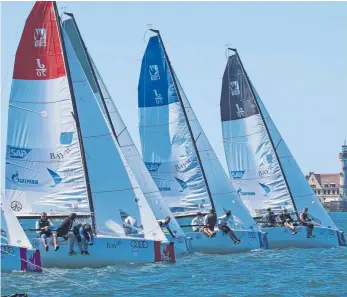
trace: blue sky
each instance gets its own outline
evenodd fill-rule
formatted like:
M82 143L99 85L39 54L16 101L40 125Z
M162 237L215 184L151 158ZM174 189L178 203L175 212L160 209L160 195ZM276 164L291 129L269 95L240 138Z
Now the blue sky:
M135 142L139 145L137 99L137 87L142 57L145 47L144 34L148 24L160 29L171 61L181 83L212 145L224 166L225 159L222 141L219 106L222 77L226 62L225 45L229 44L238 49L246 70L283 137L304 173L311 171L322 173L339 172L338 154L344 139L347 139L347 3L268 2L264 3L240 2L127 2L58 2L58 8L67 7L66 11L74 13L84 40ZM27 17L34 2L1 2L1 98L2 160L4 155L7 112L15 52Z

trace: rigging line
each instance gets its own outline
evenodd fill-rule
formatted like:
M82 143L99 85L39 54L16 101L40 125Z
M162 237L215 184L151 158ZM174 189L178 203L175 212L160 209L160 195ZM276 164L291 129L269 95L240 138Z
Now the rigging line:
M90 291L90 288L82 285L78 283L73 281L69 278L67 278L57 273L55 273L51 271L48 269L44 268L40 266L30 262L20 257L19 257L21 260L31 265L36 266L36 267L48 272L56 276L63 278L63 279L68 281L72 283L85 289L86 290ZM14 257L16 257L17 256L13 254L6 251L2 249L1 248L1 252L5 252L5 253Z
M45 111L37 111L21 107L11 104L9 104L9 107L17 108L23 110L30 112L39 114L43 117L46 117L47 116L47 112Z

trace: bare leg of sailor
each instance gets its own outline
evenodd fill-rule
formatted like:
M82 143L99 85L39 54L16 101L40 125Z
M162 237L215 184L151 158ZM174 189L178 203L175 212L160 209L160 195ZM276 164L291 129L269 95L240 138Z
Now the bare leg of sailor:
M42 241L46 251L48 251L49 248L47 244L47 239L46 241L47 235L46 234L42 234L41 237Z
M71 234L68 235L68 236L70 239L70 253L74 252L73 251L74 244L75 240L75 235Z
M285 221L284 226L292 230L292 234L295 235L297 233L295 229L295 226L290 223L286 222Z
M53 242L55 249L53 250L57 251L59 248L57 241L56 233L55 235L53 232L52 237Z
M233 230L230 229L228 233L230 237L234 242L235 244L239 242L240 241L237 237Z

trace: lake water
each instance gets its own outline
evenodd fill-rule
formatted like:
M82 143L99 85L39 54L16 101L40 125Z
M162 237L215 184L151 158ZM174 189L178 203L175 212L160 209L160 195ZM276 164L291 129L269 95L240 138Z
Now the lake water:
M179 259L176 264L150 264L143 266L126 266L122 267L114 266L101 269L74 269L70 270L50 269L41 275L32 273L15 273L3 274L1 279L2 295L18 292L27 293L30 297L37 296L44 297L52 296L56 297L67 296L208 296L323 296L334 296L343 297L347 296L347 248L333 248L331 249L313 249L259 250L240 254L222 255L211 255L195 254L191 256ZM337 226L347 233L347 213L330 213ZM88 290L79 286L84 285ZM79 283L77 285L69 281Z

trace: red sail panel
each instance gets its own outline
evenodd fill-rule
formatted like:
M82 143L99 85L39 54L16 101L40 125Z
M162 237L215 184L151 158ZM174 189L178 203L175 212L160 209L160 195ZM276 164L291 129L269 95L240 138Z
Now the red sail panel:
M44 80L58 78L66 75L63 58L62 48L59 36L53 2L43 2L37 1L27 19L16 54L13 78L15 79L32 80Z

